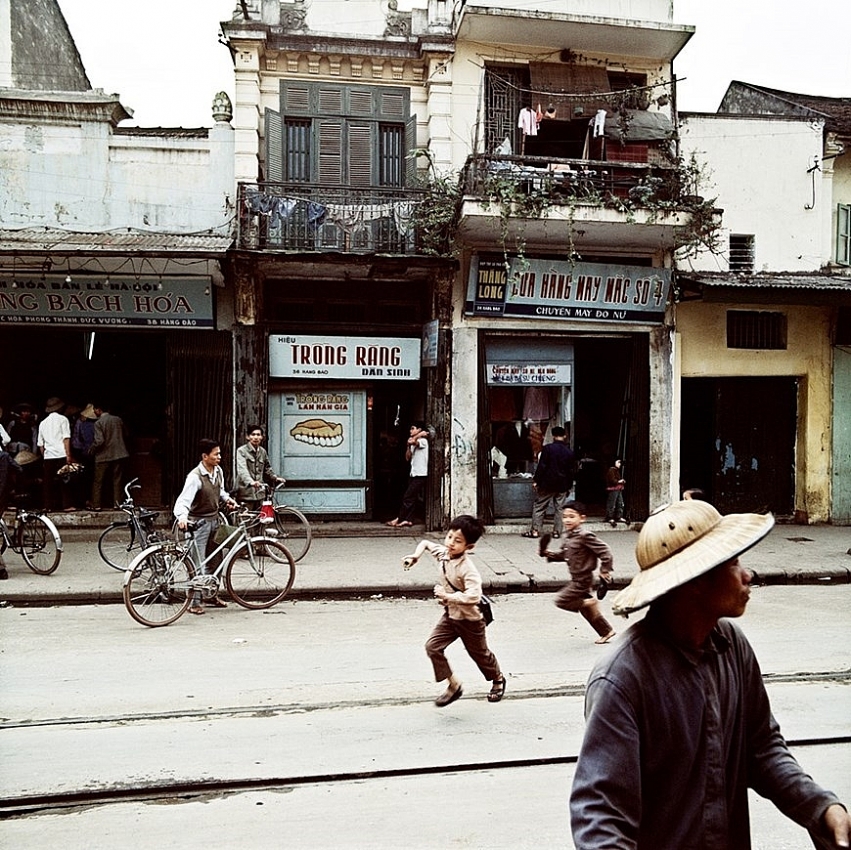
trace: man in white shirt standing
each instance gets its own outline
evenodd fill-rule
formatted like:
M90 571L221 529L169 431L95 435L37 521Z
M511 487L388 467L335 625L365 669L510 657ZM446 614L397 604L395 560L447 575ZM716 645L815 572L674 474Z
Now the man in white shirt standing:
M43 506L46 511L72 509L71 494L58 478L56 473L66 464L71 464L73 460L70 443L71 433L69 420L61 412L66 405L59 397L52 397L47 400L45 407L46 416L40 424L38 430L37 445L43 458Z

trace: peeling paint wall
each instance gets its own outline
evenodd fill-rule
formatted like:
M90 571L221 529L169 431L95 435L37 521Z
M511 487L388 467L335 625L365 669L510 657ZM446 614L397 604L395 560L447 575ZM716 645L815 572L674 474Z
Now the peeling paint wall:
M799 378L798 418L795 469L795 510L811 523L828 522L830 507L831 426L831 349L829 345L832 311L829 307L781 306L774 304L711 304L694 302L679 304L677 308L677 327L681 344L681 378L787 376ZM728 309L781 311L787 315L787 348L782 350L727 349L726 344L726 315Z

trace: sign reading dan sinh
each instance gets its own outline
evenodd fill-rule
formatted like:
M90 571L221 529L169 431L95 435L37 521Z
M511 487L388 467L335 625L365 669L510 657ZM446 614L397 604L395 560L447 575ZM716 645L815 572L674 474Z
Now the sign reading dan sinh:
M86 327L90 329L113 327L200 329L214 327L212 289L210 278L96 278L89 276L48 275L44 277L17 275L0 278L0 324Z
M546 259L506 257L499 255L481 255L472 258L465 311L469 315L608 322L659 322L663 320L671 279L670 270L650 267L574 262Z

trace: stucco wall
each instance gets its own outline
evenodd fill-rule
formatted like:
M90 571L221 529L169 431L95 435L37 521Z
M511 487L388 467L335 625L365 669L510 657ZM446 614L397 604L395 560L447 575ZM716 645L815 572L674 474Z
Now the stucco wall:
M822 179L807 170L821 158L822 136L820 124L798 119L780 118L743 118L738 116L698 115L682 115L681 137L682 153L687 158L693 153L704 168L706 183L701 192L706 198L717 198L716 206L723 210L723 255L704 254L692 262L692 268L705 271L728 271L727 245L729 233L755 235L755 271L816 271L828 260L829 246L826 239L831 202Z
M181 233L225 227L233 214L228 201L233 198L233 130L222 122L202 136L185 138L165 132L160 135L113 135L108 122L85 120L83 111L77 121L66 119L52 124L34 120L0 124L5 143L0 152L0 170L7 176L0 187L0 226L9 227L42 225L80 231L129 227Z
M679 336L681 377L732 377L793 376L799 378L795 510L806 514L812 524L829 520L830 492L831 403L831 374L832 352L829 344L831 308L794 306L693 303L685 302L677 306L677 328ZM728 309L781 311L787 315L787 349L781 350L726 349L726 332L726 314Z

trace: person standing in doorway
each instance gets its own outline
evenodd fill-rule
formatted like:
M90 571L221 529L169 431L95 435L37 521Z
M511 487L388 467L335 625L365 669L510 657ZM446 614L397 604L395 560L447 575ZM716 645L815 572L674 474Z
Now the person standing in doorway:
M429 457L429 433L424 422L416 421L410 427L410 433L406 446L406 460L410 462L410 473L409 482L403 497L401 506L398 516L385 524L391 527L411 527L414 514L418 502L424 493L427 481Z
M271 467L267 451L262 445L265 436L262 427L258 425L253 425L248 428L247 442L237 449L236 462L236 474L237 498L250 508L256 510L263 498L263 484L277 485L285 483L285 479L275 474Z
M531 529L523 534L524 537L539 538L548 508L552 505L554 514L552 538L559 538L563 532L562 510L573 485L574 469L574 455L566 441L566 430L560 426L554 426L551 432L552 442L544 446L540 454L532 483L534 495Z
M37 444L43 459L42 476L44 509L49 511L68 510L73 508L70 489L60 481L57 474L62 467L73 462L71 447L71 432L69 419L61 413L66 404L59 397L52 397L47 400L45 407L46 416L39 425L38 430Z
M119 417L110 413L104 405L99 402L93 405L96 418L92 451L95 461L92 497L93 509L99 512L102 508L103 486L106 481L111 491L111 502L109 507L114 507L122 502L122 482L126 460L130 456L126 444L126 430L123 420Z
M541 546L540 555L550 561L566 561L572 580L556 595L555 604L559 609L580 613L589 623L599 636L595 643L604 644L612 640L616 633L600 610L597 600L592 594L598 561L600 589L597 595L601 600L611 580L613 568L613 556L610 548L592 532L581 527L587 516L585 506L578 501L568 501L563 509L563 521L566 534L561 551L550 551Z
M215 546L214 537L219 525L218 515L221 505L230 510L236 509L237 504L225 489L223 472L221 468L221 451L218 441L206 438L199 442L201 461L187 476L182 490L174 506L173 513L180 529L185 530L190 521L196 524L193 539L196 550L196 562L199 566ZM193 597L188 611L196 615L205 613L199 593ZM223 608L228 604L217 596L206 601L207 606ZM212 572L212 565L208 563L204 567L204 573Z
M618 458L614 461L614 465L607 470L606 477L607 500L605 520L615 527L622 520L626 522L624 518L624 505L623 492L625 485L625 481L623 477L622 460Z

